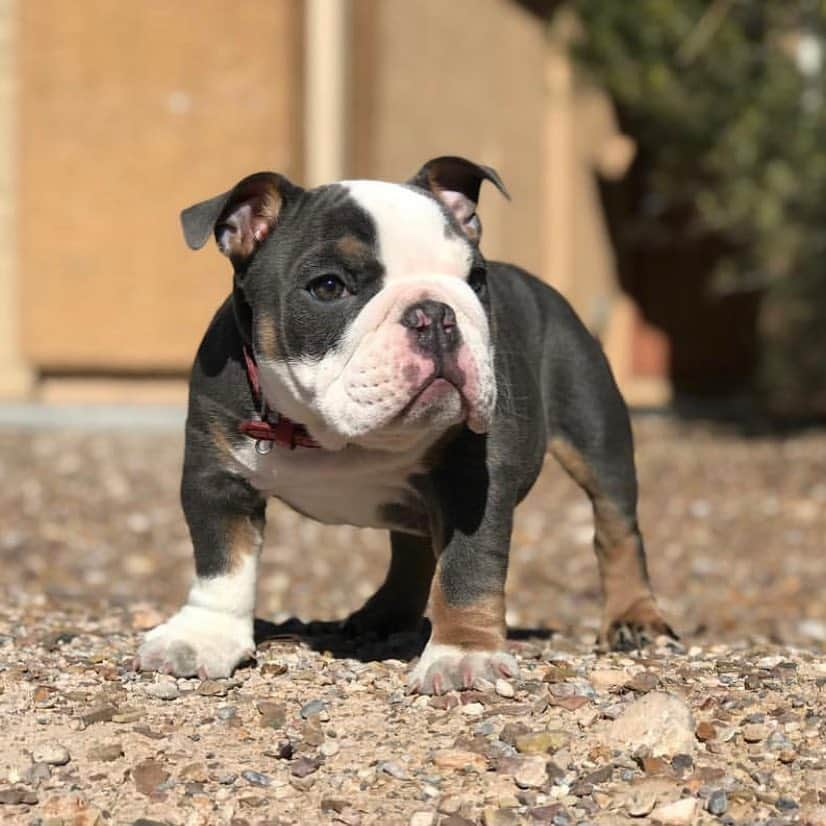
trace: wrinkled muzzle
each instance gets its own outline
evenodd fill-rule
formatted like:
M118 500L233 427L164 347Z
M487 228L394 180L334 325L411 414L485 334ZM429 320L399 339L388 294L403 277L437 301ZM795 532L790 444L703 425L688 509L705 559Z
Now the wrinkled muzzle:
M386 287L362 310L336 351L325 356L319 365L314 407L325 425L350 442L379 431L404 432L441 431L464 420L472 431L486 433L492 417L496 398L492 348L487 317L474 292L458 278L432 277Z

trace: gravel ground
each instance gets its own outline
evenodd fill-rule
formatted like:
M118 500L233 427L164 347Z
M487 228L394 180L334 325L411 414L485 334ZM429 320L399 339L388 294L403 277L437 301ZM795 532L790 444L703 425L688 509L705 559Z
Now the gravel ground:
M128 673L140 634L180 605L192 571L191 549L176 497L183 441L177 432L0 432L0 822L55 824L398 824L402 826L612 823L826 823L826 619L824 545L826 534L826 433L813 431L789 437L743 437L724 429L648 417L635 420L643 524L653 581L663 609L682 636L683 646L661 645L639 655L593 653L599 605L589 505L552 462L518 514L508 591L511 644L523 670L520 679L433 699L405 695L406 658L420 650L422 638L399 638L381 652L368 640L355 645L320 635L306 622L344 617L368 596L384 575L387 538L379 532L320 527L272 503L260 586L258 663L227 680L202 682Z

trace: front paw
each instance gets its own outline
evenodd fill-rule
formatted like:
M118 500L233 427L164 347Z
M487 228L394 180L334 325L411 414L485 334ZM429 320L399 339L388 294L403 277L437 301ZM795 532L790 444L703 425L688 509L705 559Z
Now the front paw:
M504 651L491 651L469 650L451 645L428 643L419 661L413 669L408 680L408 688L411 693L430 694L441 694L451 690L469 689L478 685L480 678L492 682L503 677L518 677L519 667L514 657Z
M203 679L229 677L238 664L252 657L254 650L252 619L187 605L165 623L147 633L135 659L135 670L158 671L181 677L199 676Z

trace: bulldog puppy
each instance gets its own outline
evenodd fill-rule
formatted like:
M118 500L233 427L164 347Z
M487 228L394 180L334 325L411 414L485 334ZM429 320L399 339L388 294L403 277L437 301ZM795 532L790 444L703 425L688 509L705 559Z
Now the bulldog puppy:
M547 449L585 491L593 504L596 552L604 597L600 642L604 648L637 647L658 633L672 635L652 596L637 515L637 488L629 416L601 349L557 291L514 266L486 261L479 248L478 192L484 180L508 195L496 171L458 157L431 159L409 182L347 181L305 190L272 171L253 174L220 195L182 211L185 241L195 250L213 237L234 268L232 294L219 309L203 339L192 371L181 498L194 546L196 576L185 605L170 620L146 634L135 667L186 676L226 677L252 653L256 581L268 497L276 497L302 514L325 523L386 528L390 533L391 559L384 585L344 623L348 632L372 630L384 635L417 628L429 601L432 636L409 677L410 690L428 694L470 687L478 679L517 675L517 664L506 648L504 591L514 511L538 477Z

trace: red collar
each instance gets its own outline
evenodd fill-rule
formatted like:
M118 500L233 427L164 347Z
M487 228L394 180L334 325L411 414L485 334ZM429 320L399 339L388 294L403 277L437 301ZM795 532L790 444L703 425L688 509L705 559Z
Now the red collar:
M254 402L260 413L260 419L240 421L238 428L240 432L256 440L256 449L259 453L266 454L272 449L272 443L291 449L298 447L315 448L321 447L309 434L304 425L296 423L275 411L271 411L261 389L257 365L251 352L244 345L243 352L247 375Z

